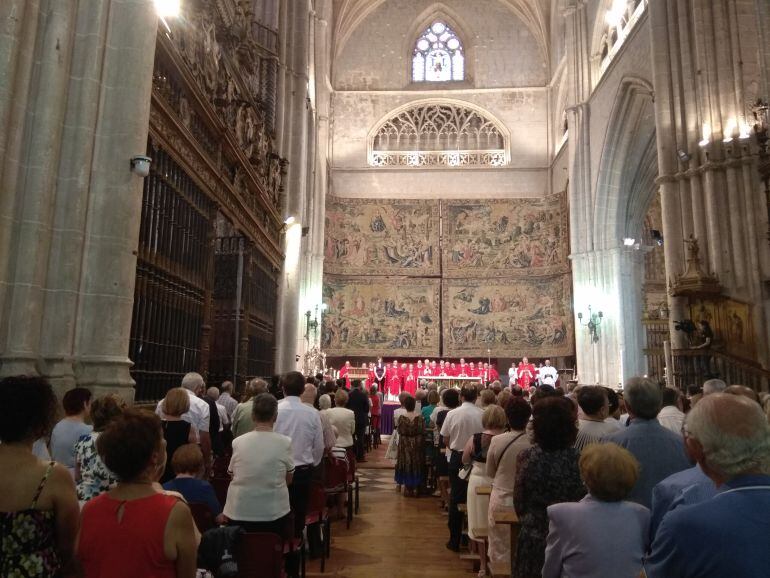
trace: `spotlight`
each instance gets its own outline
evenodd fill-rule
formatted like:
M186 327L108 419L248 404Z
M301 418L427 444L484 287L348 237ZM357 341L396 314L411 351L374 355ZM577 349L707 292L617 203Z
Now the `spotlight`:
M294 216L288 216L284 221L284 225L289 226L295 223L296 220Z
M623 241L624 246L628 247L632 247L634 246L636 242L635 238L624 238Z
M691 155L686 152L685 150L681 149L680 148L677 152L678 159L682 162L687 162L691 159Z

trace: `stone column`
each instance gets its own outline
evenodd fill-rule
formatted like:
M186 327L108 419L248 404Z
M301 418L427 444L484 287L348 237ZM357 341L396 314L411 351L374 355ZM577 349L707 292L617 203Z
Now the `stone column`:
M75 373L78 383L96 389L117 388L125 398L133 398L132 380L129 373L131 363L127 356L132 316L143 180L130 171L130 157L146 152L157 19L152 0L110 0L106 29L101 48L104 53L98 116L94 131L93 159L90 167L88 201L75 333ZM83 10L92 4L90 13L95 13L100 0L89 0Z

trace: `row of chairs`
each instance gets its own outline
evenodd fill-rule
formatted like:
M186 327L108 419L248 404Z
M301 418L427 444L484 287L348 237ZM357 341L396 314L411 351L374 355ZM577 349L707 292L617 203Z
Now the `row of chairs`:
M360 497L360 482L356 472L355 458L350 457L348 461L332 458L325 459L323 482L316 482L312 484L305 525L322 524L322 551L320 572L325 572L326 561L331 555L331 522L329 514L329 500L340 494L344 495L347 503L346 524L349 530L354 515L359 513ZM283 559L286 554L298 550L300 554L300 571L303 578L305 574L305 546L302 540L285 541L282 537L276 534L260 533L244 533L236 552L236 559L239 569L239 576L243 578L283 577ZM231 479L227 472L229 457L223 456L214 461L210 480L219 501L224 505ZM190 509L201 534L215 526L215 517L206 505L197 503L190 503Z

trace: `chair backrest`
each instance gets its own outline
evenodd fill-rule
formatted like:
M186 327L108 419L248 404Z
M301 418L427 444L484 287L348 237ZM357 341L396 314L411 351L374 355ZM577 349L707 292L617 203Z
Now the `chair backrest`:
M326 507L326 493L321 483L317 482L313 482L311 485L309 499L306 514L306 525L319 521L323 518Z
M343 491L347 483L348 471L348 466L345 460L332 457L326 457L324 467L324 474L323 487L328 492L332 491L335 492Z
M238 578L281 578L283 574L283 540L277 533L246 533L242 534L236 547L236 560L238 567Z
M348 465L348 473L347 478L350 483L355 479L356 469L356 459L354 455L351 459L349 456Z
M208 506L204 503L190 502L188 505L190 509L198 530L203 533L212 528L215 527L216 523L214 514Z

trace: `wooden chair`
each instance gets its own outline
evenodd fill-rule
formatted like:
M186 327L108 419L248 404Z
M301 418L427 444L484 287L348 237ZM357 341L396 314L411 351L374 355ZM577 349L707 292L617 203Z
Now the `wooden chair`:
M261 533L243 533L238 541L235 558L238 566L238 578L281 578L285 577L284 568L284 540L277 534Z
M347 495L347 528L349 528L353 517L353 495L352 490L353 486L349 482L349 466L344 460L333 458L327 458L325 462L323 486L327 496L336 496L343 493Z
M359 478L356 473L357 467L355 457L351 458L353 459L349 459L348 476L348 483L355 488L355 514L359 514L360 494L360 482ZM352 513L350 517L352 520Z
M311 485L310 496L305 522L307 526L316 523L323 524L322 549L321 565L320 567L322 574L325 570L325 561L330 556L331 528L330 520L326 501L327 497L322 484L315 482Z
M190 502L188 505L191 511L193 518L198 529L201 534L216 526L215 516L208 506L206 504L194 502Z

